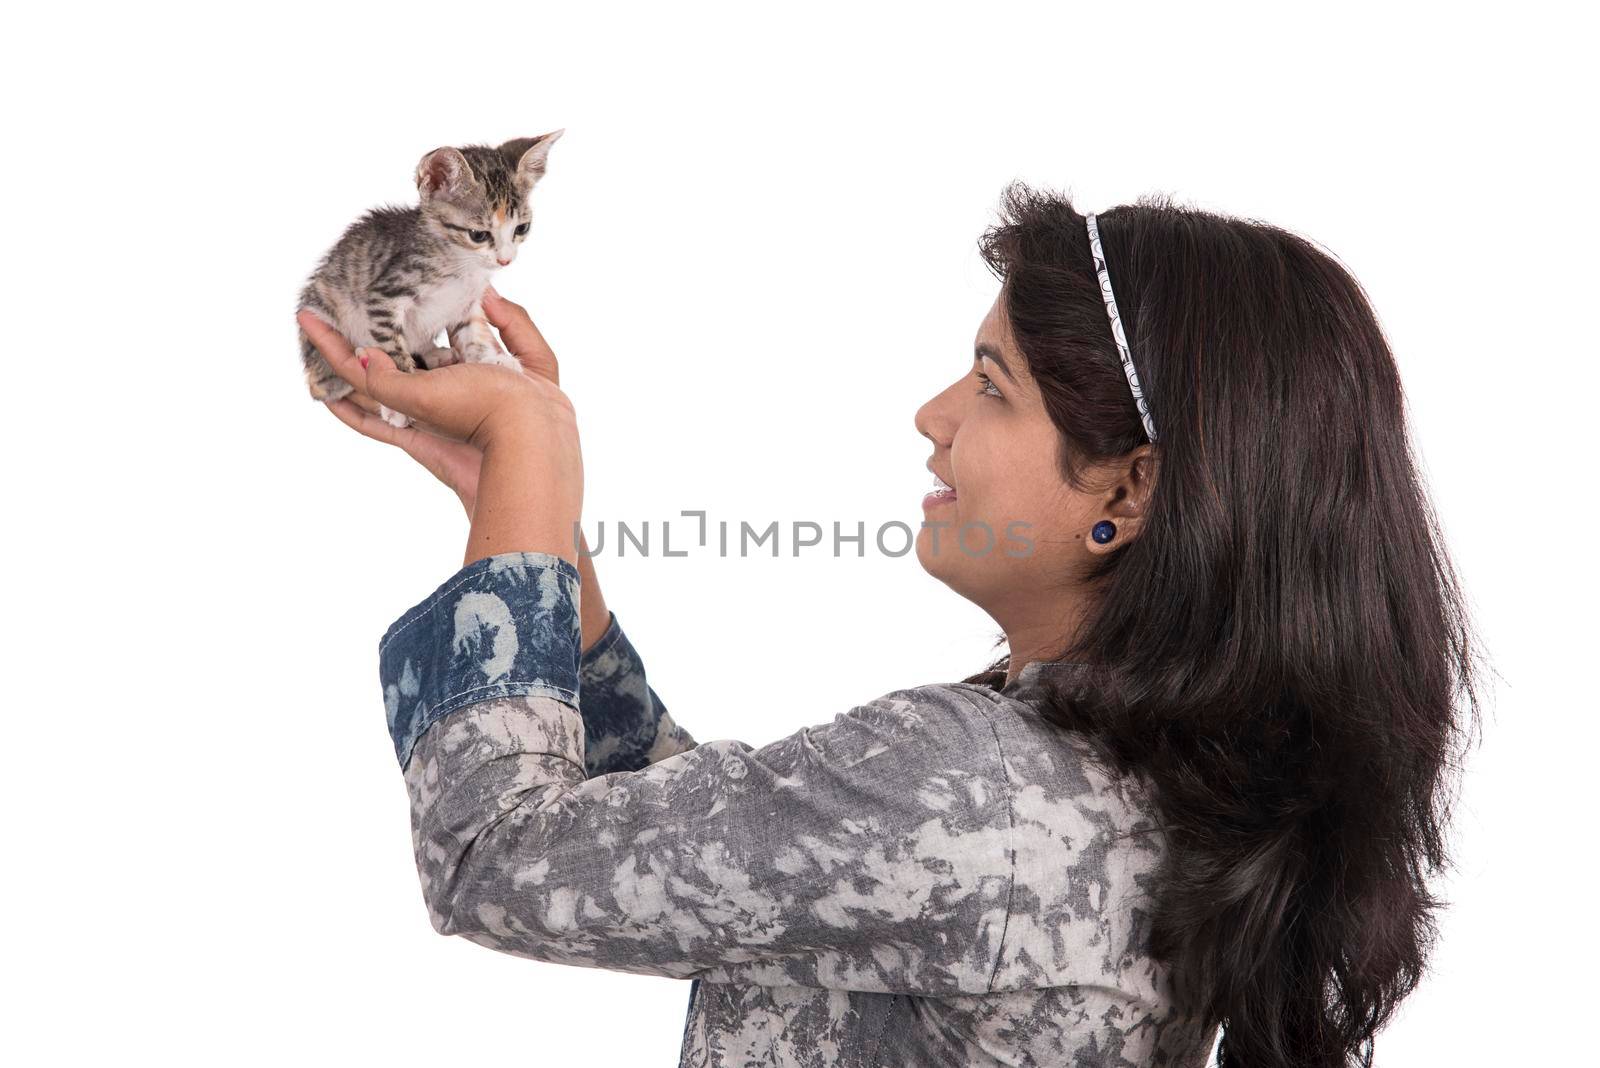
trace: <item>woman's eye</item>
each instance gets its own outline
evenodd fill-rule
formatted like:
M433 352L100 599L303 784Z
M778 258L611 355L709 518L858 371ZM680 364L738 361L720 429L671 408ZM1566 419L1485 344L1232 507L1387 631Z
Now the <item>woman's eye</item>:
M481 244L487 242L490 238L490 233L486 231L476 230L470 230L469 237L473 242Z
M977 392L981 395L985 395L997 397L1003 396L995 386L992 380L982 371L974 372L983 384L983 388Z
M523 236L529 231L529 223L524 222L516 227L514 232L516 236Z

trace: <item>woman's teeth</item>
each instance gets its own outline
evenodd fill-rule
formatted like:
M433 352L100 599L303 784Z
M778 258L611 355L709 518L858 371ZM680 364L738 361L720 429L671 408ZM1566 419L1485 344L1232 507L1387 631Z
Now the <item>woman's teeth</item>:
M935 473L933 477L934 483L933 492L938 493L950 493L954 492L953 487L946 483Z

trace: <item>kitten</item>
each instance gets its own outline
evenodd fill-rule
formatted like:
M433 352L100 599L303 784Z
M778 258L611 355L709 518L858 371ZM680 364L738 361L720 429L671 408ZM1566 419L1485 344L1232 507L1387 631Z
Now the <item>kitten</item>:
M353 222L320 262L301 293L299 308L311 310L357 347L381 347L404 372L462 362L497 363L516 368L519 362L501 349L480 305L492 272L511 263L531 224L530 192L545 172L548 153L564 129L538 136L513 140L499 146L440 147L423 156L414 175L421 199L418 208L379 207ZM300 329L299 340L306 381L313 399L329 403L350 394L352 387L338 376ZM380 405L380 415L393 426L407 426L407 416ZM435 346L440 331L448 332L449 347Z

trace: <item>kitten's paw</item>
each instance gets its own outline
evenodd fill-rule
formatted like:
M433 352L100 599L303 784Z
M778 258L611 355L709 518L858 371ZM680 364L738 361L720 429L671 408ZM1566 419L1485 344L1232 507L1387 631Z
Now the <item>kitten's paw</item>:
M430 370L440 367L464 362L461 356L452 348L436 346L416 357L424 367Z
M410 425L409 418L402 413L395 411L380 403L379 408L379 415L386 423L397 428L404 428Z
M482 363L503 366L516 370L522 370L522 363L514 356L497 348L480 347L467 351L465 358L467 362Z

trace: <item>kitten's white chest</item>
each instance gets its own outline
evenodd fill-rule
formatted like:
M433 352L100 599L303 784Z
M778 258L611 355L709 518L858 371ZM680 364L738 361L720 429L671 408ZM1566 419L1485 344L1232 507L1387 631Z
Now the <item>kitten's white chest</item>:
M472 272L464 275L452 275L429 284L419 290L415 303L406 317L405 338L414 351L425 350L433 345L441 332L468 320L490 281L487 273Z

